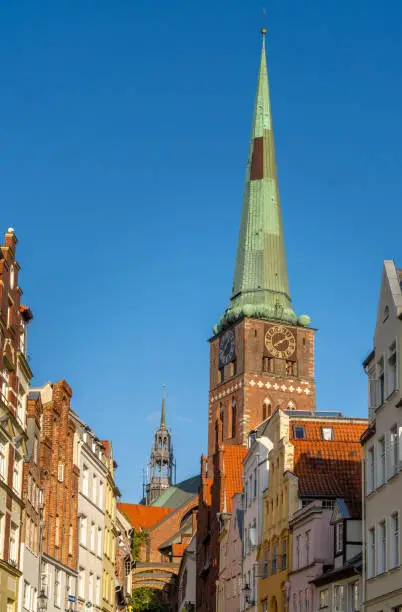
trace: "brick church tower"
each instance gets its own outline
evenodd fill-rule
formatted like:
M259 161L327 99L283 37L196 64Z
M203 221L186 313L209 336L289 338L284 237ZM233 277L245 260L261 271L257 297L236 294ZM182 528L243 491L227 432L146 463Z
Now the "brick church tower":
M202 460L202 484L200 496L197 543L197 561L200 578L197 590L197 610L215 610L215 585L219 564L219 525L215 515L224 511L228 500L222 487L232 490L230 471L222 456L232 447L231 456L238 456L240 465L230 467L237 473L241 468L242 448L246 445L249 432L278 409L315 410L314 351L314 330L308 327L311 319L306 315L297 316L292 308L287 271L284 235L277 177L265 44L266 30L262 29L262 47L252 127L234 279L229 306L213 329L214 334L210 341L210 380L208 426L208 457Z
M307 327L311 319L305 315L297 317L292 309L287 270L282 216L279 196L265 49L265 30L263 30L263 41L247 168L243 206L232 293L229 306L214 329L214 335L210 342L210 375L208 457L212 456L219 443L232 444L245 444L249 431L279 408L315 410L314 358L314 330Z

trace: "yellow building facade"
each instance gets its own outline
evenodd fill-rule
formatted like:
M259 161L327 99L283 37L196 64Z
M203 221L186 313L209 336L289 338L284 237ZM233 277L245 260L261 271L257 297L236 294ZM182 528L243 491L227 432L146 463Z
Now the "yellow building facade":
M103 442L108 466L108 474L106 483L105 500L105 522L104 535L103 558L102 593L102 611L107 612L113 612L116 610L115 587L116 544L116 540L118 532L116 522L117 500L116 498L119 492L114 481L114 475L115 463L113 457L112 447L110 442Z

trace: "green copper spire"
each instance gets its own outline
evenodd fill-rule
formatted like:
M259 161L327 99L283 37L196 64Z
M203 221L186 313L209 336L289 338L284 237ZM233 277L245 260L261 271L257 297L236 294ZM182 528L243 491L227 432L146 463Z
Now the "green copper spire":
M160 426L165 428L166 424L166 387L167 386L163 385L162 390L162 398L161 417Z
M303 316L298 319L291 306L284 239L282 216L279 194L276 164L265 45L266 29L262 28L262 47L247 169L241 221L232 294L230 305L214 330L215 334L231 323L245 316L270 320L281 320L288 323L309 325L309 317Z

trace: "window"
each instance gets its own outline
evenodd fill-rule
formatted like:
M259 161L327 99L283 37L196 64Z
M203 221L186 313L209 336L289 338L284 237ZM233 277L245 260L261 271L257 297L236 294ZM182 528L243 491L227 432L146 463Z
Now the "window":
M68 550L68 554L71 555L73 554L73 527L74 526L70 525L69 529L69 533Z
M335 525L335 529L336 549L336 553L341 553L343 550L343 523L344 522L340 521Z
M385 393L383 392L385 391L384 386L385 388L384 379L384 361L382 357L377 364L378 380L378 397L377 406L381 406L383 404L384 400Z
M254 483L253 494L254 499L256 499L257 495L257 471L255 468L254 472L254 476L253 483Z
M8 445L6 441L1 437L0 438L0 478L1 478L5 480L7 479L7 463Z
M82 476L83 480L82 481L82 490L84 495L88 496L89 490L89 471L87 466L83 464Z
M375 529L371 528L369 531L368 544L368 554L369 558L368 569L368 578L374 577L376 572L376 552L375 533Z
M322 430L322 439L325 440L333 440L334 438L333 432L333 428L331 427L323 427Z
M63 464L59 464L58 467L58 482L60 482L60 483L64 481L64 466Z
M93 552L95 552L95 523L92 522L91 524L90 531L90 550Z
M101 580L99 576L98 575L96 579L95 596L95 604L99 606L100 604L100 598L101 584Z
M373 446L367 451L367 493L374 491L375 487L375 451Z
M39 457L38 456L38 450L39 446L38 439L37 435L34 436L33 453L33 459L35 464L38 464Z
M320 591L319 596L319 606L320 608L324 608L328 607L329 603L329 593L328 589L323 589L325 590Z
M287 540L288 539L284 538L282 540L282 547L281 564L281 568L282 570L286 569L287 565Z
M349 596L350 608L351 612L358 612L360 609L359 588L359 584L357 580L356 582L349 584Z
M237 372L237 361L235 360L230 363L230 376L235 376Z
M378 442L378 485L382 485L385 481L385 469L386 465L385 452L385 440L383 436Z
M220 367L218 371L218 382L220 383L224 382L224 367Z
M295 376L296 374L296 363L292 361L286 361L286 366L285 364L286 371L286 375L289 376Z
M104 484L101 480L99 483L99 500L98 504L101 508L103 506L104 488Z
M295 424L294 429L294 438L297 439L305 439L305 430L304 426L296 426Z
M85 573L84 569L81 567L79 568L78 579L78 595L83 598L84 598L85 592Z
M390 468L391 476L399 471L399 440L398 427L395 425L390 432Z
M400 562L399 555L400 546L399 525L399 518L398 511L391 516L391 561L390 566L391 568L399 566Z
M268 373L273 373L274 371L274 358L270 357L263 357L263 372Z
M301 590L299 590L299 608L300 612L303 612L303 591Z
M97 478L96 474L93 474L92 481L92 499L95 503L97 500Z
M388 353L387 376L387 396L391 395L397 388L397 363L396 346L396 342L392 342L394 343L389 347Z
M54 604L55 606L60 608L61 606L61 571L57 569L55 569L54 590Z
M271 564L272 571L272 575L276 575L275 574L277 570L277 547L276 543L273 547L273 552Z
M88 590L88 600L91 602L93 602L94 598L94 576L92 572L89 573Z
M300 568L300 547L301 535L297 535L296 540L296 562L297 564L296 569Z
M97 554L100 558L102 555L102 531L100 527L98 527L97 547Z
M31 608L31 590L30 586L28 582L24 581L23 602L23 606L28 610L32 609Z
M386 570L386 552L387 548L386 537L386 522L382 521L379 526L379 569L378 567L379 573L384 573Z
M13 489L18 493L19 493L20 485L20 476L21 460L16 454L14 459L13 474Z
M11 523L10 535L9 546L9 558L11 563L15 565L17 563L18 547L18 528L15 524Z
M56 516L55 523L55 546L59 547L60 545L60 520L59 516Z
M310 538L311 532L312 531L308 530L305 535L306 556L306 565L309 565L310 563Z
M37 590L38 589L34 588L31 593L32 604L32 608L33 612L36 612L37 610Z
M344 612L345 605L344 598L344 585L335 585L334 588L334 612Z
M263 557L262 577L263 579L268 577L269 556L269 549L265 549Z
M9 374L7 370L4 370L0 373L2 374L1 391L2 397L4 402L8 405L9 384Z
M236 437L236 427L237 413L237 409L236 402L234 399L232 402L232 428L231 437L234 438Z
M86 546L87 542L87 518L83 515L80 520L80 543L85 546Z
M305 612L310 612L310 592L309 588L306 588L305 591Z

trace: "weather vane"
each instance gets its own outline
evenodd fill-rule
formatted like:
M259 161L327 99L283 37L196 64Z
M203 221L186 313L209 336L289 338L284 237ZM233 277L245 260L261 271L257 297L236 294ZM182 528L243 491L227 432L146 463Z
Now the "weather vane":
M261 29L261 33L264 37L267 33L266 22L266 15L267 13L266 8L263 8L263 26Z

